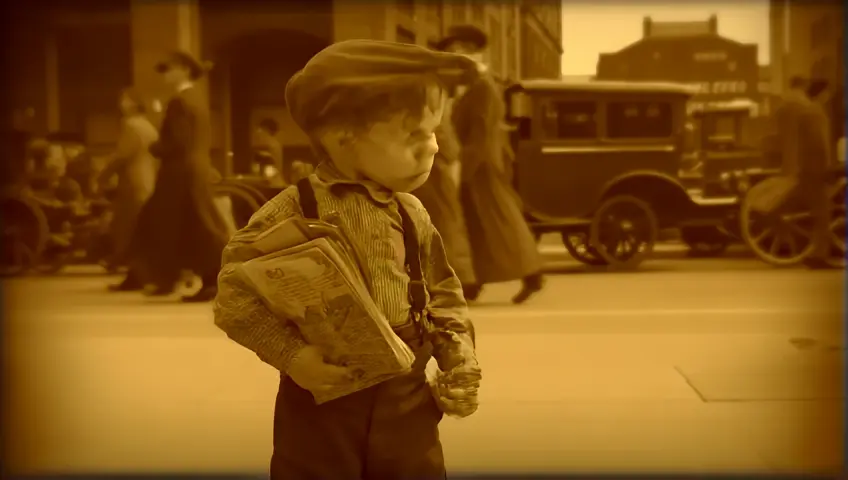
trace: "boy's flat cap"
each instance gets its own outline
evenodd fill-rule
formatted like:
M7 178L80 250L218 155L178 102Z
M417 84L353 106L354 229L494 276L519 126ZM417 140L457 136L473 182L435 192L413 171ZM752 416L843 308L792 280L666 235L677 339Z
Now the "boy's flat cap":
M315 115L325 108L323 104L328 98L330 93L345 87L376 86L399 79L412 78L423 75L434 75L450 87L471 83L479 76L477 63L463 55L434 51L414 45L374 40L347 40L330 45L311 58L302 70L294 74L287 84L285 94L287 105L293 119L302 129L307 130L307 115Z

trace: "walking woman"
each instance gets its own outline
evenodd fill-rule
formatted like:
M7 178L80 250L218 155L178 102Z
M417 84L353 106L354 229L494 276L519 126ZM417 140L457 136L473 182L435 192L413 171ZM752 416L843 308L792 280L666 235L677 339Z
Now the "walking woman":
M461 180L460 199L465 218L476 280L476 284L463 284L466 300L475 301L485 284L521 279L521 288L511 300L517 304L525 302L543 287L542 265L535 239L524 217L519 199L511 184L510 170L505 153L509 153L506 143L506 133L502 126L505 110L502 95L494 77L482 59L488 40L486 34L476 27L468 25L458 25L451 28L448 35L436 47L441 50L465 55L477 61L482 73L453 104L451 122L460 146Z
M134 234L139 213L154 190L156 175L157 161L148 150L149 146L158 139L158 132L145 115L144 103L138 93L132 89L125 89L120 96L119 105L123 118L121 131L116 149L108 158L105 166L98 177L101 185L110 180L113 176L117 176L118 182L111 231L113 254L108 263L112 266L127 266L129 245ZM123 282L109 287L112 291L127 291L140 290L144 287L135 269L131 268Z
M190 53L174 52L156 67L173 94L167 105L161 127L159 140L150 147L150 152L161 161L154 192L140 215L138 233L134 239L133 253L137 265L142 268L145 282L155 284L152 295L168 295L173 292L184 271L191 271L200 277L202 284L198 293L182 298L187 302L204 302L213 300L217 292L217 277L220 267L221 252L229 239L229 231L226 221L215 203L212 183L213 171L209 154L211 130L208 109L194 83L205 74L205 68Z
M436 130L436 136L439 148L427 181L413 193L422 203L428 212L433 224L441 235L449 263L463 286L477 285L466 224L460 201L460 165L459 155L460 147L450 121L452 98L446 105L442 122Z

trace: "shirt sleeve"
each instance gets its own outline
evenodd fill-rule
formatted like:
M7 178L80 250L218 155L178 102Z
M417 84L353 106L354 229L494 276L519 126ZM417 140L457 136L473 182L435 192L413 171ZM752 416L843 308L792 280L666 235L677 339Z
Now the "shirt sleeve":
M476 362L474 351L473 325L469 317L467 304L463 294L461 283L449 264L441 236L433 225L425 208L416 198L405 195L406 205L410 206L422 247L422 267L429 294L427 310L434 329L433 341L434 347L433 355L442 370L450 370L457 362L471 359Z
M294 324L273 314L264 304L259 297L248 288L247 284L236 272L237 265L251 259L245 253L244 246L248 245L260 234L272 226L296 214L299 210L294 189L287 189L263 206L251 219L247 226L235 234L223 251L222 268L218 278L219 290L213 305L214 319L216 326L225 332L230 339L257 354L260 359L285 374L294 355L307 344Z

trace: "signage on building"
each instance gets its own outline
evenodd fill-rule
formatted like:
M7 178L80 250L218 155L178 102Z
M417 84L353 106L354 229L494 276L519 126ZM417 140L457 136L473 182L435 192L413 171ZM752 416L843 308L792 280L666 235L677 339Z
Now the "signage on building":
M702 82L690 83L688 84L696 89L699 95L736 95L748 93L748 83L743 80L730 81L722 80L724 81Z

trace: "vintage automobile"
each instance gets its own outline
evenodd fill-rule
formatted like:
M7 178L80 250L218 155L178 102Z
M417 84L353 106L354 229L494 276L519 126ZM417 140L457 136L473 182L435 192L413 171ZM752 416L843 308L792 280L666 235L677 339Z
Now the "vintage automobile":
M773 166L775 156L761 145L755 147L748 132L752 119L752 111L757 107L746 100L726 102L713 102L690 110L690 117L692 138L689 147L691 162L680 174L681 180L690 190L697 190L698 194L706 198L726 197L738 194L736 190L728 188L727 176L737 172ZM689 248L690 257L710 257L720 255L732 244L741 240L739 234L737 212L732 210L727 221L719 225L690 225L681 229L680 238Z
M506 88L507 123L511 125L511 146L515 154L514 179L528 222L537 234L559 232L567 251L576 259L590 265L605 265L615 268L633 268L650 256L661 230L689 225L719 225L736 206L737 196L705 198L687 191L678 175L683 161L687 102L694 93L689 87L677 84L608 82L604 81L572 82L553 80L525 80Z

